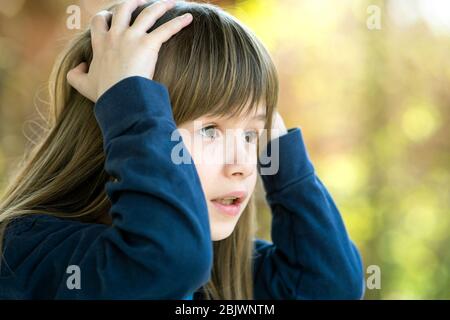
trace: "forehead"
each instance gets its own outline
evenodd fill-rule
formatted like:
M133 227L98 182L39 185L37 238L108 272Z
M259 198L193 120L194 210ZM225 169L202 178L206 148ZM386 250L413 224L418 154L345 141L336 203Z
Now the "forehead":
M194 123L203 125L207 122L213 122L228 127L241 127L245 126L249 123L264 126L268 120L267 109L265 102L251 105L247 104L240 112L236 112L236 108L229 107L218 112L215 108L204 114L178 124L177 127L187 128L193 126Z

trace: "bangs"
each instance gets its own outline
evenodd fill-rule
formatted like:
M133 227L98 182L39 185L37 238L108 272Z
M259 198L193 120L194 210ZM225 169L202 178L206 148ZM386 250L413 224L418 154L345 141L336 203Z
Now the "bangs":
M225 117L232 117L249 114L262 104L264 106L272 104L267 98L275 95L273 74L267 53L241 26L230 17L213 17L219 20L208 26L207 38L197 43L203 66L197 70L198 74L192 74L194 88L202 88L201 93L193 104L203 112L209 115ZM208 105L202 105L202 101L209 101ZM208 79L205 83L204 79Z
M192 23L177 34L161 48L159 66L164 66L164 70L157 67L155 71L155 78L168 86L171 98L175 121L180 124L186 121L191 121L206 115L230 118L256 114L258 108L263 108L266 113L266 125L271 119L272 113L276 106L278 95L278 81L275 68L268 52L252 32L235 18L216 6L209 4L182 3L176 15L191 12L194 18Z

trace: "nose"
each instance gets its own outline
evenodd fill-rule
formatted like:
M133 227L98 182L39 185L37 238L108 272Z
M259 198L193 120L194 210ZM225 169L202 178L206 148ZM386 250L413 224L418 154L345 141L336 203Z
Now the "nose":
M224 173L227 177L244 179L245 178L252 175L256 169L256 148L248 145L244 140L242 136L239 132L236 134L226 134L225 153Z

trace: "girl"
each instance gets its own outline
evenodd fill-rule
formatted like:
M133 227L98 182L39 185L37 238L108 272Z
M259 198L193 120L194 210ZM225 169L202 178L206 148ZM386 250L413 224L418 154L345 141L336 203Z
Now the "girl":
M266 49L250 30L230 15L213 5L187 2L129 0L100 13L92 19L90 28L72 42L56 64L52 75L50 127L47 133L29 155L1 201L0 214L3 261L0 280L0 297L12 299L48 298L115 299L357 299L363 295L363 275L360 255L348 236L339 212L328 192L315 173L304 144L300 128L286 129L276 110L278 83L275 68ZM254 189L259 168L272 214L272 243L255 237ZM268 165L257 156L265 149L272 152L276 170L270 174L261 174ZM263 129L274 129L267 145L259 136Z

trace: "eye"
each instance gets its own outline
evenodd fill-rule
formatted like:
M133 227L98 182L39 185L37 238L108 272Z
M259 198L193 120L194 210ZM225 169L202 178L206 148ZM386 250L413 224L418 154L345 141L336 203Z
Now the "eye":
M248 143L255 143L257 140L258 136L258 132L254 130L250 131L245 132L245 141Z
M200 130L200 134L205 137L212 140L216 139L219 135L219 131L217 126L215 125L210 125L206 126L201 129Z

